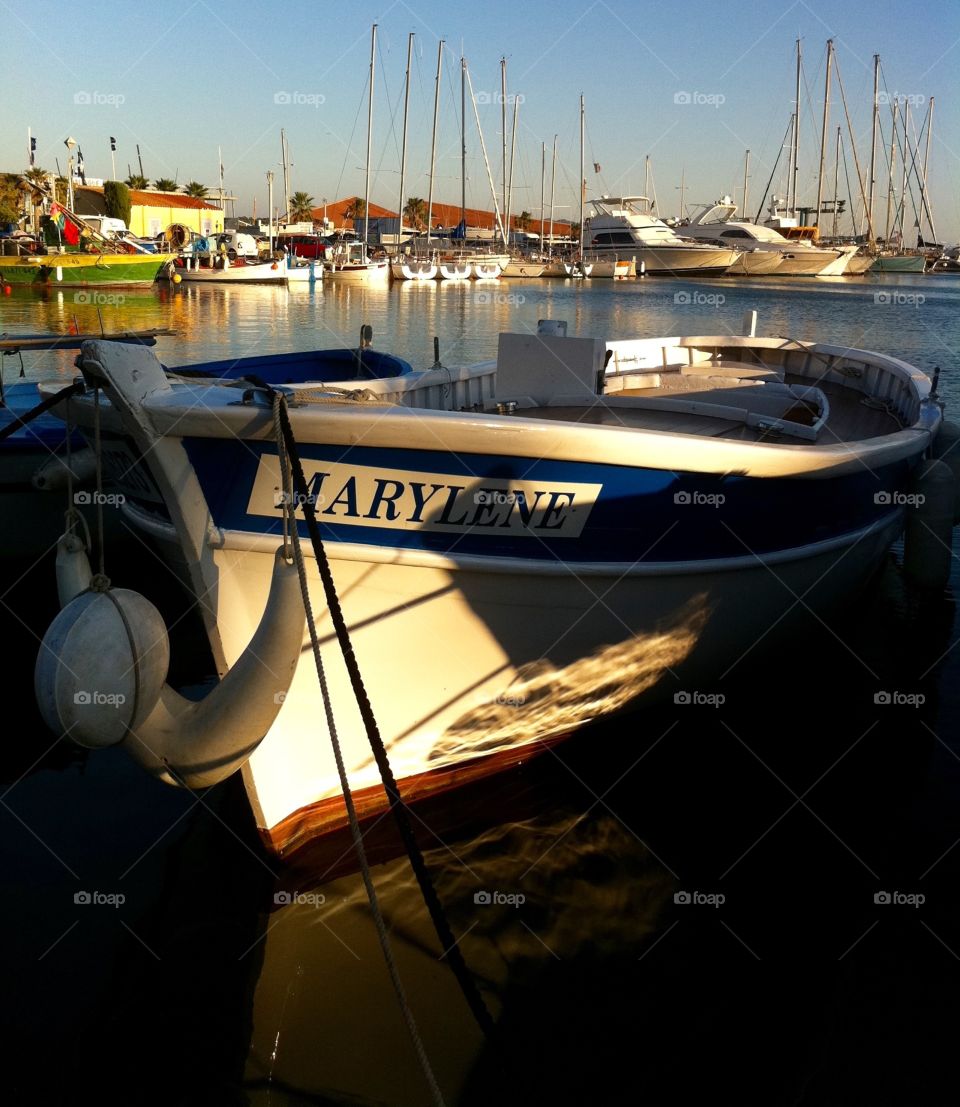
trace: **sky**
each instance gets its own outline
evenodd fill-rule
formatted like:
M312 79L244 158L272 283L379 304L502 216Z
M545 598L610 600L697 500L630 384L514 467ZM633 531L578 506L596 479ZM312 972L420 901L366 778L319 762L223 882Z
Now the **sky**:
M275 204L281 195L281 127L291 151L291 189L329 200L363 194L371 24L378 23L370 200L397 209L407 34L415 32L405 197L427 196L437 41L445 40L434 191L437 200L460 203L460 55L466 56L494 182L501 182L500 57L507 57L508 125L519 100L512 210L540 214L542 143L547 147L546 195L549 202L552 143L557 135L556 214L578 218L579 96L585 96L587 193L642 194L647 156L660 214L690 213L727 192L742 200L745 151L750 149L749 210L754 215L772 174L772 192L784 192L786 155L774 169L794 107L795 39L802 39L805 83L801 97L800 198L815 202L827 38L833 38L862 175L869 158L873 54L882 56L881 98L908 97L912 137L923 149L929 100L936 97L928 181L937 239L955 244L960 234L960 2L933 0L914 10L889 0L744 0L643 3L631 0L490 0L481 5L430 0L266 5L248 0L166 0L157 5L110 3L100 0L69 6L44 0L14 5L2 0L8 77L0 126L0 171L14 171L27 166L27 127L38 138L37 164L66 169L66 137L78 140L88 177L111 177L109 136L117 138L117 177L138 171L137 142L145 175L218 186L218 146L237 214L267 214L267 170L276 172ZM859 193L854 155L836 81L832 87L825 194L832 196L837 125L842 126L841 197ZM493 207L477 127L467 98L467 206ZM876 220L882 232L886 206L887 154L879 153ZM912 239L915 214L908 199L907 240ZM888 146L890 106L881 113Z

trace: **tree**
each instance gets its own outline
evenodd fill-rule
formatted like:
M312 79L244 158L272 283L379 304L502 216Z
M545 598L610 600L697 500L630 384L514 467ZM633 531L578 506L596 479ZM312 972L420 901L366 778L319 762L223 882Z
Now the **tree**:
M11 173L0 174L0 224L13 223L18 223L21 216L21 201L24 191L24 186L19 174Z
M365 201L358 197L354 197L349 206L344 213L344 217L353 221L355 230L358 222L360 222L365 218L366 208Z
M104 185L104 200L106 215L111 218L122 219L126 226L130 227L131 201L130 190L125 183L113 181L106 181Z
M581 226L579 222L571 222L569 226L569 236L572 241L579 242Z
M166 192L176 192L178 188L177 182L167 178L161 178L154 181L154 190Z
M422 198L414 197L409 198L403 210L403 216L413 228L419 231L424 229L426 225L427 206L425 201Z
M137 174L131 174L124 182L128 188L142 190L149 187L149 181L145 176Z
M297 222L304 220L310 220L312 217L312 209L314 205L314 198L302 191L298 191L293 194L290 199L290 217L292 221Z
M183 192L188 196L200 199L206 198L208 191L206 186L196 181L191 181L183 186Z
M515 223L516 229L523 232L527 231L532 220L532 216L528 211L524 210L519 215L515 217Z

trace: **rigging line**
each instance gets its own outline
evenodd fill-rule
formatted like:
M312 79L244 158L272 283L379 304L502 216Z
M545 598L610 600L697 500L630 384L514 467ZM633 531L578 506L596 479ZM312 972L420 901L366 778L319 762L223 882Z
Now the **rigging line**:
M341 186L346 167L346 161L351 156L353 145L353 141L360 115L364 105L365 96L362 96L360 100L349 139L344 148L344 159L342 164L335 191L335 196L340 197ZM364 93L367 86L366 80L364 86Z

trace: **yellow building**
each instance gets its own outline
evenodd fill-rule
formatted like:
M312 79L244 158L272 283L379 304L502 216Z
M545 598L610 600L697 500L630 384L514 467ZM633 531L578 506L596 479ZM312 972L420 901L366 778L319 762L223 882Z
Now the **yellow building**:
M209 202L179 193L131 189L131 211L129 229L136 237L155 237L173 223L183 224L193 231L207 236L221 233L224 229L224 211ZM74 209L79 216L106 216L103 188L92 186L75 186Z

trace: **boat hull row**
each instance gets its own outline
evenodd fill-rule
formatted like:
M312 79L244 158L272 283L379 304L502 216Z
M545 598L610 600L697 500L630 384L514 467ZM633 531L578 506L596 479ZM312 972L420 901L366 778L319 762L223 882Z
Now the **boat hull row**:
M30 256L0 257L0 284L60 287L91 287L115 285L151 285L175 258L175 254L139 254L126 252L115 254L68 253Z

